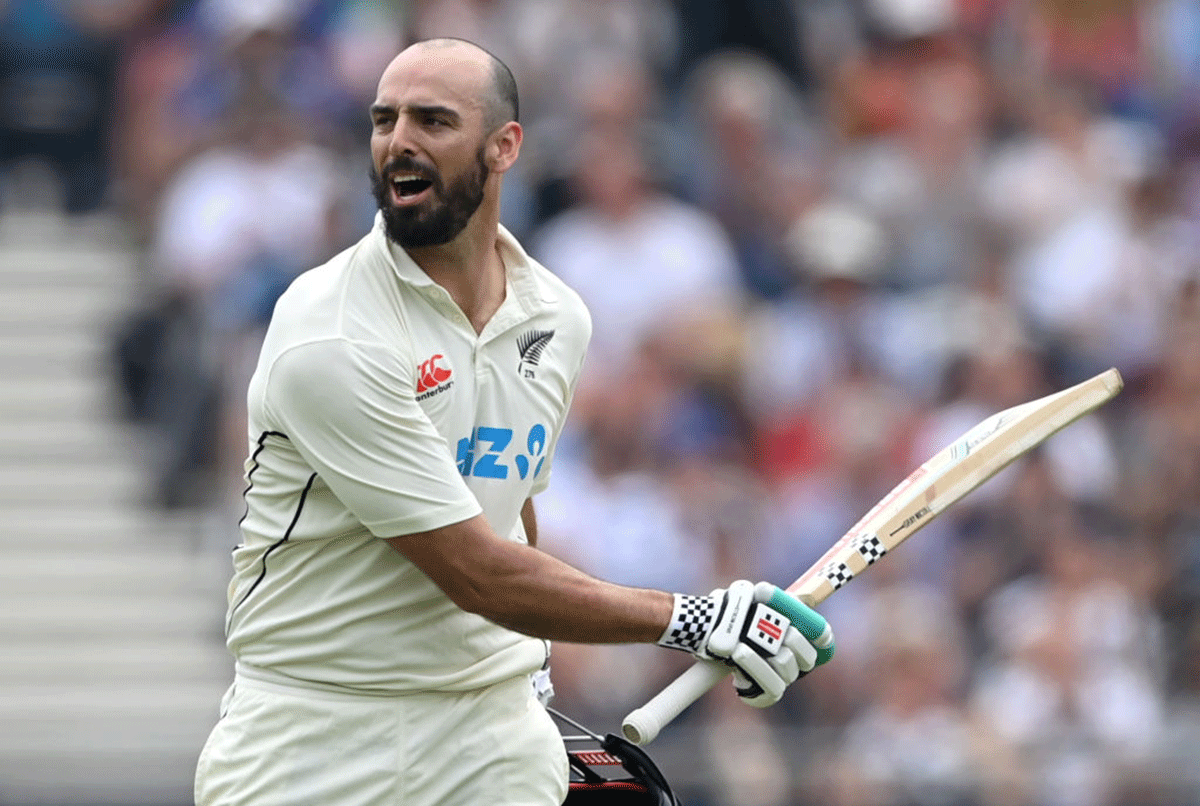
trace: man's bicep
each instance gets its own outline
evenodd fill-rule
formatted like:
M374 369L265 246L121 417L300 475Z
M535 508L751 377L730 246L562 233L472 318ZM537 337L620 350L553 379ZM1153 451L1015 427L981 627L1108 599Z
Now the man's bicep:
M338 499L373 533L381 536L417 532L470 518L481 510L462 478L445 441L411 394L412 378L405 375L402 364L383 347L357 346L333 340L306 345L278 358L267 383L266 402L283 431Z

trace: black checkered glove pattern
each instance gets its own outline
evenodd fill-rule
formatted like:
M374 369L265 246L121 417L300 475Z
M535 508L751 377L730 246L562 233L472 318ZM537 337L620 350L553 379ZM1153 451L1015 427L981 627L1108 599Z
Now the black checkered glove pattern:
M700 653L706 639L718 617L720 602L712 596L697 596L681 594L675 594L674 607L670 624L658 644L665 647L679 649L696 654Z

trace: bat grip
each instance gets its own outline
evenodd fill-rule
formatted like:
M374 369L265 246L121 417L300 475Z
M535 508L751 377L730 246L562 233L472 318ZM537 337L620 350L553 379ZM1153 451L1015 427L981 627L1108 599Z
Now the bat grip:
M673 720L684 710L728 675L732 670L726 665L713 661L698 661L643 706L631 712L623 721L622 732L626 739L637 745L644 745L654 740L664 726Z

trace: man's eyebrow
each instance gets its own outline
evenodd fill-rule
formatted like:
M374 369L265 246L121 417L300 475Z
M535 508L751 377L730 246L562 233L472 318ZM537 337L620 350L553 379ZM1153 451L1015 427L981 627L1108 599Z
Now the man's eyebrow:
M439 115L456 120L460 118L459 113L454 109L440 105L414 105L408 105L408 109L413 113L421 115Z
M435 104L431 105L410 104L405 107L410 113L421 115L441 115L456 120L461 118L460 114L454 109L449 107ZM376 103L370 107L370 115L374 117L385 115L394 115L398 113L397 107L393 105Z

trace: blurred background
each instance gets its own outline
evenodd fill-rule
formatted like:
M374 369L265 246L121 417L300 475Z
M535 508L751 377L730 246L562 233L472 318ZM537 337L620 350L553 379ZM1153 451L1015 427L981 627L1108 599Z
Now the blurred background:
M1118 366L1128 386L1117 400L991 481L822 607L837 629L838 657L767 712L742 708L722 685L668 730L650 749L690 806L1169 806L1200 803L1200 164L1200 0L0 0L0 805L189 804L192 767L233 671L221 639L225 588L241 505L245 385L276 296L293 277L358 239L371 224L367 109L383 66L410 41L440 34L470 38L501 56L517 74L526 138L520 163L505 179L504 225L585 297L594 318L594 342L549 491L537 499L544 548L612 581L700 593L739 577L790 582L906 473L985 415ZM685 656L649 647L555 647L558 708L604 733L688 664Z

